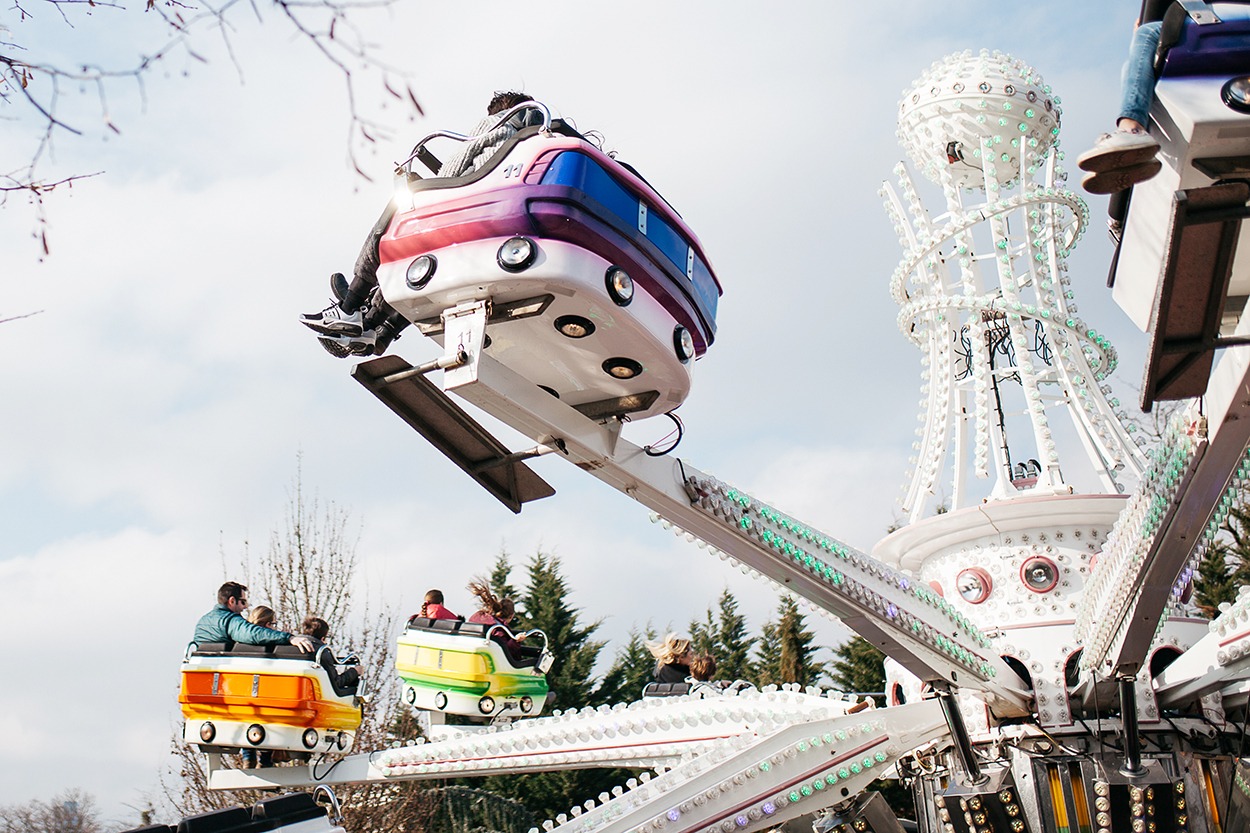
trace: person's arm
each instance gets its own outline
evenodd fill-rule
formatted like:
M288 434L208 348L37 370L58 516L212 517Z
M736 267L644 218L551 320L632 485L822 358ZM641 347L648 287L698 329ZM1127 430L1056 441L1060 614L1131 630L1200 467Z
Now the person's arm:
M253 624L242 617L237 615L228 617L226 624L226 630L232 640L238 643L258 645L275 645L296 644L292 634Z

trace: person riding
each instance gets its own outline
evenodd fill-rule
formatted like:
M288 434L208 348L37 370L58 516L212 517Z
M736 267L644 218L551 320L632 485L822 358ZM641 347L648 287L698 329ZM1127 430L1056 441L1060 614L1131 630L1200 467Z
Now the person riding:
M654 678L656 683L685 683L691 674L690 664L694 657L690 639L678 636L674 633L669 633L661 643L648 643L647 648L656 660Z
M315 650L312 640L303 635L295 635L248 622L241 613L248 608L247 586L229 580L219 587L217 596L218 604L198 620L192 640L201 645L211 643L236 643L258 645L292 645L307 653Z
M485 580L479 578L472 581L466 586L470 593L477 599L482 607L468 618L466 622L492 626L497 625L503 627L492 630L489 635L503 646L510 660L516 665L522 659L523 649L519 642L525 639L525 634L511 635L510 624L515 617L515 604L511 598L498 598Z
M323 348L336 357L380 355L410 322L381 299L379 304L369 304L378 287L377 270L380 265L379 243L389 226L397 208L396 202L391 199L371 230L358 256L350 285L340 272L331 276L331 289L336 301L321 312L300 315L301 323L318 333ZM515 106L534 99L527 94L514 91L496 91L488 104L486 117L474 129L469 140L464 142L457 155L441 166L438 177L457 177L481 169L500 147L524 126L525 113L502 117Z
M254 607L244 615L247 620L252 623L263 627L272 628L276 618L276 613L271 607L264 605L259 605Z
M339 671L332 651L328 650L321 654L321 662L328 674L335 692L340 696L355 693L358 688L363 668L358 664ZM320 617L308 616L301 623L300 630L315 646L314 650L320 650L330 637L330 629L328 623Z
M453 620L462 618L452 612L444 606L444 596L441 590L431 589L426 593L419 613L420 617L431 619L446 619Z

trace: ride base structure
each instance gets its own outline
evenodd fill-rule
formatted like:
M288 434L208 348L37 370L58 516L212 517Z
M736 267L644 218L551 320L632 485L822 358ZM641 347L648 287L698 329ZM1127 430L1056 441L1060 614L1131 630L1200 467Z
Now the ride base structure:
M1067 188L1059 144L1061 103L1034 69L1006 54L964 52L935 63L903 96L898 124L911 164L938 197L930 209L907 165L881 192L905 253L889 285L900 306L899 329L922 350L924 398L903 503L910 522L865 554L676 457L635 446L621 435L622 420L668 412L654 404L685 399L691 361L710 345L708 283L694 280L703 250L643 180L542 122L466 183L444 182L415 189L413 211L465 208L455 234L478 234L461 267L444 251L429 282L399 291L399 276L447 240L411 241L394 225L390 277L380 277L385 297L443 345L444 359L417 368L395 355L364 362L352 370L357 379L514 511L553 491L524 461L558 455L645 506L658 523L855 630L887 654L887 707L815 688L694 689L687 693L482 727L445 727L433 741L341 758L334 766L234 770L210 754L210 786L217 789L373 782L617 766L654 769L545 823L551 833L752 833L816 813L818 831L898 831L901 823L868 789L879 776L900 777L912 788L920 831L1219 831L1245 829L1250 796L1237 728L1250 694L1250 595L1206 622L1190 602L1194 561L1210 548L1231 501L1250 475L1250 403L1236 393L1250 386L1250 356L1230 351L1215 367L1199 408L1183 410L1149 452L1133 436L1107 382L1118 358L1106 339L1077 315L1066 259L1090 223L1085 201ZM512 206L534 187L536 204L595 228L551 234L548 221L516 209L502 225L478 225L481 193L514 187ZM537 446L511 453L449 394L518 430ZM639 349L668 350L657 376L603 330L647 331ZM582 154L583 176L544 180L563 154ZM658 214L680 241L666 252L652 236ZM613 269L630 274L639 315L613 291L627 284ZM935 491L949 486L950 512L928 515ZM521 327L543 330L540 350L527 354ZM619 387L618 359L630 359L634 387ZM504 264L517 247L526 248L521 270ZM1096 486L1078 494L1079 471ZM441 389L425 377L443 368Z

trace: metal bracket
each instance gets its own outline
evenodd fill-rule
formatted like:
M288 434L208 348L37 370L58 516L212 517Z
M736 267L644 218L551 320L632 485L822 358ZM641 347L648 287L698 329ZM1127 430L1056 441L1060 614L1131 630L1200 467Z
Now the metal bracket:
M444 376L444 390L451 390L477 381L480 358L483 348L485 326L488 315L488 301L480 300L461 304L443 312L441 317L444 329L444 361L454 355L458 359L463 356L464 360L448 366Z
M1203 0L1176 0L1197 25L1209 25L1223 22L1209 5Z

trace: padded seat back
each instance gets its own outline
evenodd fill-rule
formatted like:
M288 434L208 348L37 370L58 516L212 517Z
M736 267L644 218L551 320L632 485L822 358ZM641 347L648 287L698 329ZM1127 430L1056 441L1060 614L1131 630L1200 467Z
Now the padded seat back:
M258 657L280 659L301 659L307 661L312 661L314 655L304 652L297 647L289 645L271 646L252 645L251 644L233 643L205 643L198 646L191 656L236 657Z
M466 622L461 619L432 619L414 616L407 623L407 630L426 631L480 637L485 637L487 625Z
M240 806L234 807L191 816L183 819L177 826L177 833L259 833L259 831L272 830L275 826L272 821L264 820L256 821L248 810Z
M328 816L326 809L316 803L312 794L306 793L291 793L263 799L254 806L252 814L254 819L268 819L279 825L287 825L314 819L324 819Z
M689 693L692 686L688 683L659 683L653 682L645 686L643 692L643 697L656 697L679 696L685 695Z

